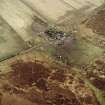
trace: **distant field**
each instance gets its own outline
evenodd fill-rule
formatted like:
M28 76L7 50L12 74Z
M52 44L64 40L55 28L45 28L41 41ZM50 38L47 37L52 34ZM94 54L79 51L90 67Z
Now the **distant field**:
M38 12L42 15L49 20L55 21L60 19L59 18L65 15L68 11L72 11L80 9L86 7L90 7L87 9L91 10L90 9L94 10L92 9L96 8L101 5L104 1L105 0L93 0L95 1L89 0L20 0L23 1L31 7L34 8L32 9Z
M104 4L104 0L94 0L94 2L91 0L0 0L0 17L4 18L2 19L4 20L2 24L0 22L0 58L3 58L10 55L18 52L24 48L23 43L24 41L28 42L29 40L33 39L33 36L37 35L37 33L43 32L44 29L45 31L45 25L40 24L39 20L37 23L37 20L39 19L40 21L41 19L41 24L44 20L44 23L51 24L48 22L52 22L56 23L61 20L62 22L63 18L65 20L67 20L68 17L70 19L71 14L70 13L74 13L76 10L76 17L77 15L78 10L85 12L87 12L84 10L94 10L92 9L99 7L103 2ZM35 19L36 17L39 18L37 19ZM67 14L69 13L69 17ZM77 16L76 19L77 21ZM72 19L71 20L72 22ZM68 24L68 21L67 22Z
M42 15L48 19L55 20L56 20L61 16L65 14L65 10L66 11L74 9L72 7L68 7L63 4L62 3L60 0L21 0L23 1L30 5L33 9L37 11Z
M8 24L4 23L6 22L4 21L0 18L0 24L1 22L0 27L0 60L7 58L17 53L23 49L24 47L24 43L23 42L14 31L10 28Z

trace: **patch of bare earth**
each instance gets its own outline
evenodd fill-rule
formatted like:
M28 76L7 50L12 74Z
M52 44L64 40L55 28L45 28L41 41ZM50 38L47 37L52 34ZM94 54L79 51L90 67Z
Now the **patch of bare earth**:
M21 86L19 87L23 86L27 86L25 85L32 86L35 82L36 86L37 86L42 89L46 90L47 89L46 84L48 77L50 74L50 70L41 64L40 63L28 62L18 62L12 65L11 66L13 70L13 72L11 74L12 81L13 80L16 82L13 84L17 84Z
M66 70L67 68L59 68L58 66L56 67L52 67L46 66L46 64L39 61L34 62L28 61L30 62L21 61L17 61L11 65L12 71L6 75L6 79L8 80L8 83L5 83L2 87L5 94L8 94L13 98L12 96L19 97L17 98L22 99L22 103L27 102L28 99L28 102L33 103L32 105L67 105L98 105L96 100L93 94L85 85L83 80L76 77L75 73L70 72ZM12 102L11 100L10 105ZM3 99L2 97L1 101ZM0 104L3 105L5 104ZM24 103L23 105L25 105ZM4 98L4 95L3 96Z
M96 33L103 35L105 35L105 8L97 12L97 14L96 14L92 17L91 18L87 23L87 26L90 28Z
M90 80L93 85L97 88L101 90L105 91L105 60L104 62L105 59L104 58L100 58L100 59L95 60L95 62L94 62L90 65L88 66L86 70L87 70L87 75L86 73L87 76Z
M96 78L91 81L93 85L97 87L97 88L102 90L105 91L105 79L99 78L98 77Z

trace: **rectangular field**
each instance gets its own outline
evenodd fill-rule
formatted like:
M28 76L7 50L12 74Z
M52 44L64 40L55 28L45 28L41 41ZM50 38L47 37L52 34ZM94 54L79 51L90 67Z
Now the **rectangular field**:
M22 39L21 41L21 38L15 33L17 32L14 32L8 24L0 17L0 61L14 55L19 52L24 48L24 43Z

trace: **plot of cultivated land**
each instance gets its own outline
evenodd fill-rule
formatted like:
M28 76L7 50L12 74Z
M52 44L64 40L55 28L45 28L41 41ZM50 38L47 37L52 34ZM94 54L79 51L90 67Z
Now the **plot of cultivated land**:
M11 56L12 55L13 55L18 52L22 50L23 46L23 42L22 41L14 31L0 18L0 60L4 59Z
M59 18L65 15L68 11L72 11L81 9L82 8L87 7L87 11L88 9L89 11L94 9L95 8L96 8L101 5L104 1L105 0L99 0L101 1L97 0L93 0L95 1L89 0L20 0L23 1L28 5L34 9L32 10L35 10L36 11L49 20L53 20L54 21L59 20Z
M41 14L48 19L55 20L57 20L59 17L64 15L65 14L65 10L66 11L74 9L72 7L68 7L63 4L60 0L21 0L23 1L30 5L34 10L39 12Z
M78 7L78 9L80 5L81 7L84 6L92 4L93 6L96 5L94 6L99 6L105 1L103 0L62 0L60 1L64 1L70 5L72 4L72 5L77 8ZM76 6L77 6L77 7L76 7Z
M69 13L74 13L76 11L80 10L84 12L86 12L88 9L89 11L99 6L103 3L103 0L97 1L99 0L94 0L94 2L90 0L57 0L12 0L14 1L8 0L0 0L0 15L15 31L20 35L23 40L28 41L31 39L32 39L32 37L34 29L32 29L32 26L35 21L34 18L36 16L42 19L42 20L46 22L46 21L57 22L57 20L61 21L67 17L68 17L67 14L72 17L73 16ZM39 25L38 29L40 27ZM83 8L85 9L80 9ZM72 18L71 20L73 20Z
M27 27L29 30L29 28L32 23L33 12L26 6L21 2L18 0L12 0L14 1L8 0L0 0L0 14L5 21L23 38L23 40L29 40L31 37L31 35L28 35Z

